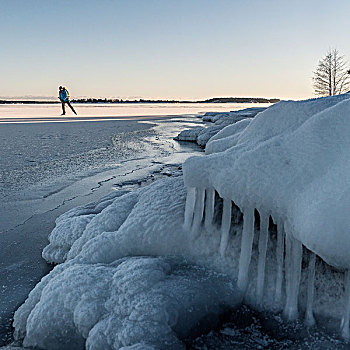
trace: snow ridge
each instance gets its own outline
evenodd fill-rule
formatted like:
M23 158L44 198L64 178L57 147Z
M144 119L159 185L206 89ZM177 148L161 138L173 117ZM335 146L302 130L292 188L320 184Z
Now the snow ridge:
M267 108L261 107L252 107L241 110L228 112L209 112L203 115L202 120L208 122L214 123L214 125L211 125L205 128L201 126L186 130L183 131L173 139L180 141L187 141L196 142L200 146L204 148L208 142L210 140L214 138L216 134L220 133L223 129L229 125L234 124L240 121L244 121L248 122L260 112L261 112ZM245 123L240 125L240 127L247 126L247 123Z
M295 320L298 316L298 300L303 253L309 256L306 317L306 323L310 325L314 323L312 308L314 293L315 265L315 254L332 266L342 269L350 270L350 258L348 253L350 246L349 226L350 194L348 189L350 185L349 151L350 147L350 104L349 95L301 101L283 101L258 114L244 129L237 127L238 123L226 128L207 144L207 155L188 159L184 164L184 179L190 202L194 192L206 193L209 198L215 190L223 200L222 233L220 251L223 256L227 244L230 220L231 202L240 208L244 216L237 284L242 293L246 293L253 241L255 233L254 224L256 209L260 220L259 254L256 301L261 304L264 287L268 221L270 216L278 226L278 241L276 249L277 269L275 293L278 303L281 298L283 263L285 254L285 267L284 272L286 295L285 304L283 313L288 320ZM345 305L342 321L342 333L345 338L349 339L350 283L348 277L345 277ZM190 220L203 215L197 212L203 206L197 205L198 195L194 204L186 207L186 225L191 227Z

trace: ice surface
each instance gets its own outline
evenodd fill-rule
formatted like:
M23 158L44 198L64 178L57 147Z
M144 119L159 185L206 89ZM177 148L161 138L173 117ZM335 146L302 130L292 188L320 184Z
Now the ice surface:
M125 117L118 121L72 122L70 118L57 117L63 123L44 123L46 117L37 114L54 115L59 105L51 109L40 105L26 106L11 105L4 108L12 111L14 117L24 117L21 113L22 107L27 111L29 116L38 116L37 123L1 124L1 140L2 138L0 177L3 182L0 188L0 214L1 220L0 248L0 346L10 341L12 332L11 325L13 314L39 280L51 269L41 257L43 248L47 243L47 238L54 225L56 217L74 207L98 200L109 192L120 193L122 189L132 190L164 176L172 176L179 171L179 166L185 158L200 151L196 145L177 143L171 139L182 129L200 123L199 118L192 116L180 116L176 117L164 116L148 118L152 123L139 123L143 118L131 118ZM71 244L79 230L72 232L62 226L62 235L66 236L67 241L52 242L49 250L57 243L63 250L54 249L58 255L53 259L56 263L65 259ZM106 112L100 116L106 115L114 109L107 105L89 106L85 110L88 114ZM66 224L78 228L75 224L67 219ZM76 220L82 228L87 223ZM0 118L4 115L1 107Z
M350 103L348 95L298 102L281 102L260 113L239 131L231 129L237 137L232 147L203 156L190 158L184 164L184 185L181 177L156 182L152 185L114 199L99 212L87 214L83 209L79 215L59 219L54 233L51 260L55 259L55 250L68 250L65 262L59 265L39 283L15 315L16 336L24 339L24 344L43 346L54 349L58 342L68 342L78 347L116 349L126 346L172 348L182 346L181 340L204 316L221 313L222 307L233 306L243 298L251 305L259 303L262 308L281 310L281 301L286 319L295 320L304 310L307 324L313 314L342 319L342 334L346 339L349 335L350 284L348 274L343 271L350 268L348 252L350 246L348 212L350 206L348 153L350 138ZM270 215L277 224L277 234L267 228ZM243 212L243 225L232 218L239 209ZM223 129L223 138L217 137L216 142L229 136L228 130ZM308 268L303 268L304 257L310 257ZM75 228L73 233L63 233L67 229ZM312 253L318 256L316 265ZM233 286L236 279L238 290Z
M298 315L298 305L299 287L301 275L302 251L302 244L293 237L287 233L286 240L286 258L285 262L286 266L286 303L284 309L284 316L289 320L293 320L297 319Z
M196 192L196 198L195 203L194 214L192 230L195 233L197 233L200 227L203 218L204 210L205 191L201 189L197 189Z
M350 338L349 325L350 305L350 277L349 270L348 270L345 275L345 279L344 284L345 284L344 303L344 311L341 323L342 336L347 340L349 340Z
M193 217L195 205L196 195L196 190L194 187L188 189L187 192L186 202L185 211L184 228L188 230L189 230L192 224Z
M252 118L260 112L261 112L267 108L265 107L249 107L251 108L247 108L236 111L218 113L212 112L205 113L203 117L203 121L206 121L215 123L219 121L223 122L227 120L230 120L229 124L235 123L236 122L245 118Z
M277 238L276 257L277 271L276 275L276 279L275 296L276 303L278 306L281 300L282 291L283 275L284 254L284 250L285 234L284 229L283 222L278 222L277 225Z

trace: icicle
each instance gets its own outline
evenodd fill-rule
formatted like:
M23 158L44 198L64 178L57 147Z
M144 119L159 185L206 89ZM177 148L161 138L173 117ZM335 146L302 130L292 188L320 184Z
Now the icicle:
M287 269L286 277L287 281L286 286L286 304L284 310L284 316L289 320L295 320L298 316L298 302L299 288L301 273L302 251L302 244L288 234L286 240L286 249L287 253L286 258L286 271Z
M196 188L194 187L188 187L187 190L187 194L185 207L185 211L184 228L188 230L189 230L192 224L193 217L195 204L196 196Z
M265 272L266 255L268 239L268 234L269 216L264 213L260 213L260 223L259 246L258 272L257 279L257 304L260 305L262 304L264 286Z
M221 231L220 252L221 256L224 256L225 251L227 247L228 240L231 223L232 207L232 201L228 199L224 199L223 204L222 222Z
M277 246L276 250L277 270L276 276L275 295L275 300L277 305L279 305L281 300L282 283L283 279L283 273L284 251L284 238L285 234L284 230L284 226L283 222L278 222L277 225Z
M307 295L307 301L305 317L305 324L308 326L312 326L315 324L315 320L313 314L313 308L312 310L313 305L314 291L315 269L315 262L316 258L314 253L310 252L309 258L308 271Z
M209 228L212 223L214 214L215 194L215 190L211 188L206 190L206 200L205 209L206 207L205 214L205 227Z
M286 251L285 258L285 283L286 299L288 299L288 295L290 294L291 284L291 271L292 267L291 266L292 262L291 253L291 249L292 243L290 235L286 235L285 238L285 246Z
M349 323L350 303L350 273L348 269L345 273L344 284L345 284L344 305L344 312L343 317L341 323L341 330L342 336L345 340L349 341L350 340L349 331Z
M248 283L248 276L249 268L251 257L252 245L254 234L254 208L249 208L243 212L244 216L242 237L241 246L241 251L239 261L239 266L238 279L237 284L239 289L244 293L246 290Z
M194 216L193 221L192 232L198 232L201 223L203 218L204 206L205 190L203 189L197 188L196 193L196 201L194 211Z

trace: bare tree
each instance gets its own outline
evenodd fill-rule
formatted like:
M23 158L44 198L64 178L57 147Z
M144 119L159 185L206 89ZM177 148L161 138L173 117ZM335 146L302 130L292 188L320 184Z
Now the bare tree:
M340 94L348 90L350 86L350 70L347 69L347 62L345 61L344 56L340 55L337 49L329 49L326 55L319 62L313 77L313 83L315 94L321 96L330 96Z

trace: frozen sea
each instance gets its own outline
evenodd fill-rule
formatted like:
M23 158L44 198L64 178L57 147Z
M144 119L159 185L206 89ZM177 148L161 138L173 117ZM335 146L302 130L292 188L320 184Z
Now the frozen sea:
M190 156L203 152L196 144L175 142L173 139L180 131L203 124L198 114L209 111L232 111L254 106L250 104L185 104L119 105L98 104L94 105L75 105L79 115L60 116L60 105L0 105L0 136L1 140L0 197L0 346L12 341L12 329L11 324L14 311L20 306L37 283L51 268L41 257L42 249L48 244L47 237L54 227L56 218L71 208L97 200L112 191L132 190L150 183L157 179L174 175L180 171L182 162ZM216 324L211 324L209 333L194 339L185 340L188 349L276 349L349 348L343 342L323 329L305 329L304 325L299 323L287 324L278 316L254 311L244 305L236 310L228 310Z
M177 171L186 158L201 151L197 145L186 143L179 143L171 139L182 130L202 123L199 114L208 111L227 111L245 108L245 104L177 104L173 105L161 104L112 105L108 104L75 104L79 116L75 116L69 111L63 118L59 104L37 105L17 105L0 105L0 224L0 345L7 343L12 334L11 323L13 313L25 299L30 291L36 284L51 268L41 257L41 252L47 243L47 237L53 228L56 217L69 209L98 199L114 190L133 189L151 182L160 177L168 176Z

